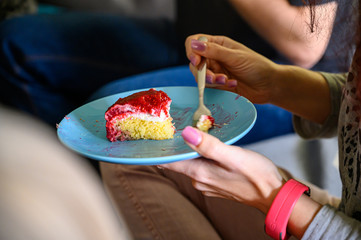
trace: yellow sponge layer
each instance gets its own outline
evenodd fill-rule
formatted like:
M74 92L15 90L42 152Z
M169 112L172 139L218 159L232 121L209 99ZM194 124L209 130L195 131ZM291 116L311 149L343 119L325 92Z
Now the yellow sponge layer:
M203 121L199 120L196 125L196 127L200 130L204 132L208 132L208 131L212 126L212 122L208 119L207 119Z
M172 139L175 131L172 123L172 119L168 119L165 121L161 122L149 121L140 119L138 118L130 117L123 120L117 122L117 127L122 133L121 138L132 140L141 139L148 139L159 140Z

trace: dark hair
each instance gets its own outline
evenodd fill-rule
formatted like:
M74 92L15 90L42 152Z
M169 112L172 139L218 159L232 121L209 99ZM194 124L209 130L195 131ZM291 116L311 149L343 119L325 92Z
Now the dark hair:
M307 3L306 0L302 0L304 4L308 6L310 11L310 17L311 17L309 26L310 28L311 33L313 33L315 30L315 21L316 13L315 11L316 1L323 1L321 0L307 0Z

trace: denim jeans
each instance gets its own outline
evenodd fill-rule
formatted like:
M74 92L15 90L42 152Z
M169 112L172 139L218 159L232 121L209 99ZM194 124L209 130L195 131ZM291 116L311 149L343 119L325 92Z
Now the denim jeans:
M169 66L180 64L181 58L178 53L176 39L173 26L170 22L163 20L149 20L133 19L114 15L76 12L64 12L56 14L49 14L31 15L9 19L0 23L0 40L2 48L0 52L0 77L1 85L0 92L1 100L5 103L29 112L52 125L58 122L68 113L81 105L97 89L107 83L123 77ZM118 88L118 92L124 91Z

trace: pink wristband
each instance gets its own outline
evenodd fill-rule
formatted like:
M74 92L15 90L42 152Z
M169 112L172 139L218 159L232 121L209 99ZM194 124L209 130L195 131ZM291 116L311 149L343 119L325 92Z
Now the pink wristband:
M288 239L289 236L286 231L289 218L294 207L296 203L303 193L310 194L310 189L303 184L293 179L290 179L284 184L279 192L275 198L267 214L265 221L265 230L268 235L274 239L281 239L279 240Z

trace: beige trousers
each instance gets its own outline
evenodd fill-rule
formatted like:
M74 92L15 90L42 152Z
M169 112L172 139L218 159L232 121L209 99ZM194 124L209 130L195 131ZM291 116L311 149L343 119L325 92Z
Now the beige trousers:
M153 166L124 165L107 163L101 163L101 172L104 183L115 205L127 223L129 228L135 239L193 240L234 239L271 239L264 233L264 223L265 215L256 209L234 201L217 198L206 197L192 187L191 180L183 175L166 170L161 170ZM329 196L326 192L311 186L313 195L322 204L328 203L337 204L337 200ZM280 170L285 178L292 177L288 172Z

